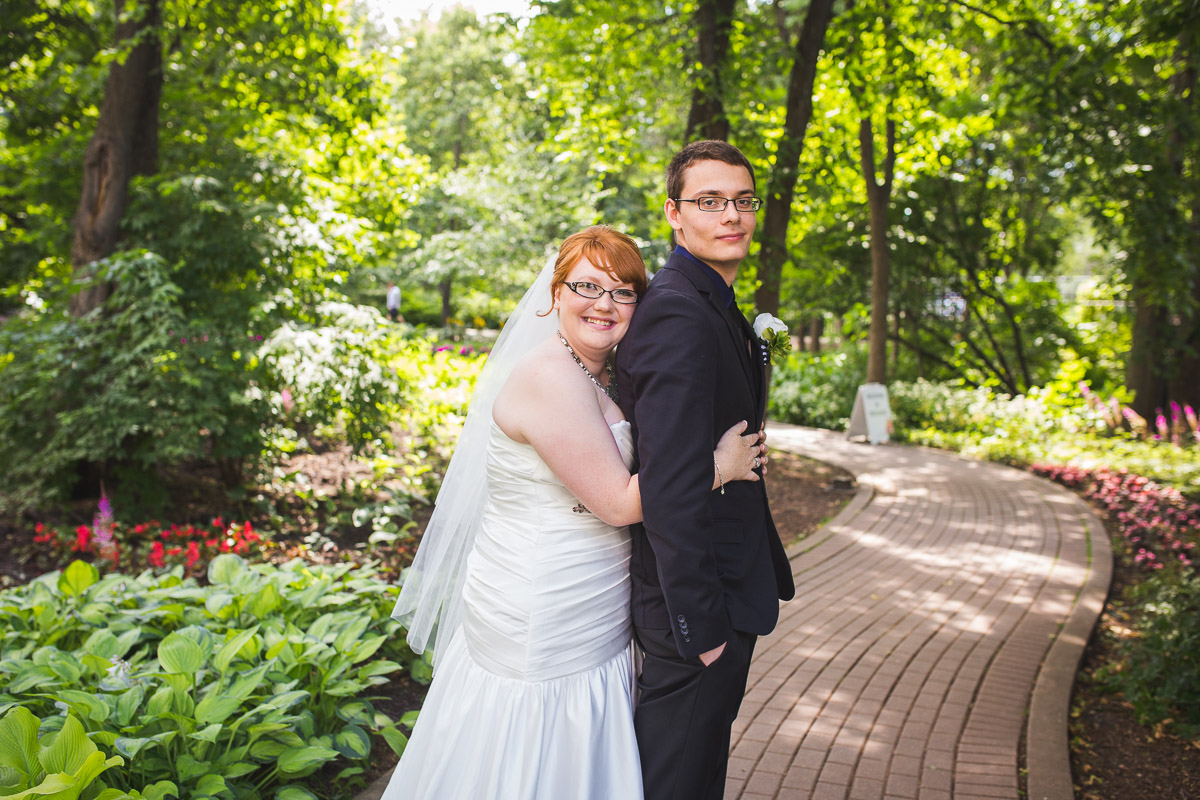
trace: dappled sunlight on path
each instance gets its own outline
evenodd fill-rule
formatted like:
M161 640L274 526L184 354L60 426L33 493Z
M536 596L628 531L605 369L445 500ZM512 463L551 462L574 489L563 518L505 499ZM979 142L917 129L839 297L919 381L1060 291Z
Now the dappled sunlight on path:
M798 597L783 606L778 631L759 641L743 711L735 725L726 798L894 799L1018 798L1019 747L1039 667L1092 575L1092 552L1107 560L1107 542L1085 505L1064 490L1021 471L921 448L851 444L838 434L774 425L769 435L773 448L801 453L849 469L865 488L829 526L791 548Z

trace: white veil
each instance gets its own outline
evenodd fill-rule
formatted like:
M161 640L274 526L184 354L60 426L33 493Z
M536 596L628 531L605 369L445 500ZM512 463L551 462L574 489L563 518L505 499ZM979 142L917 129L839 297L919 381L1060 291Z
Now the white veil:
M434 512L422 537L414 562L404 573L401 592L391 616L406 625L408 642L416 654L446 645L461 622L466 561L480 527L487 498L486 466L493 402L519 360L535 346L553 334L559 325L557 309L543 317L537 315L551 306L550 286L558 253L554 253L508 319L477 380L467 417L436 500Z

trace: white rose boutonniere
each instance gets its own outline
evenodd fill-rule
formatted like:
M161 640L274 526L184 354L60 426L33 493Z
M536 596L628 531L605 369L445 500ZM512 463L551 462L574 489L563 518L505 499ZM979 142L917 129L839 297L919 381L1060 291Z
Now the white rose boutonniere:
M791 342L786 324L778 318L768 313L762 313L757 316L754 322L753 327L755 333L762 343L761 347L764 364L768 362L775 363L777 358L783 358L791 349Z

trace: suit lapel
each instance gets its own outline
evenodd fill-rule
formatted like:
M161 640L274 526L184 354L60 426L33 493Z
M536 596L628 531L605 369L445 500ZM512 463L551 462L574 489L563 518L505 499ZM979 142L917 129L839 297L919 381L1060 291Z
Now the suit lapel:
M737 315L741 321L741 326L745 336L750 343L750 355L752 376L751 384L754 388L756 403L756 420L760 425L765 419L765 410L768 387L767 386L767 370L762 360L763 356L763 346L743 314L739 311Z
M685 266L688 262L685 257L673 254L668 259L664 269L675 269L685 276L700 293L705 296L713 309L723 321L732 340L756 405L757 423L761 423L765 413L765 371L753 359L761 359L758 342L745 316L739 310L736 314L740 321L735 320L735 313L724 305L713 293L711 282L703 275Z
M741 325L734 319L735 313L732 309L723 307L717 298L710 294L709 301L718 314L724 321L732 339L742 365L747 381L752 388L757 386L758 381L751 358L750 347L747 346L746 327L744 317L737 311L736 315L742 319Z

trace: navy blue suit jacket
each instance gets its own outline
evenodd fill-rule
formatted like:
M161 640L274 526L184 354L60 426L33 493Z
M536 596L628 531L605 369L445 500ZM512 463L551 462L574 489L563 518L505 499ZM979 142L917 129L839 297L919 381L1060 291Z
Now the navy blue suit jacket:
M721 435L739 420L747 420L750 430L757 430L764 417L767 394L766 378L757 343L745 318L725 307L711 279L690 259L676 252L653 278L616 353L616 372L623 410L635 437L644 523L632 526L632 612L634 624L644 628L672 629L681 657L694 657L729 640L735 630L761 635L771 632L778 618L778 601L795 596L791 570L770 513L764 481L726 483L724 495L713 488L713 451Z

